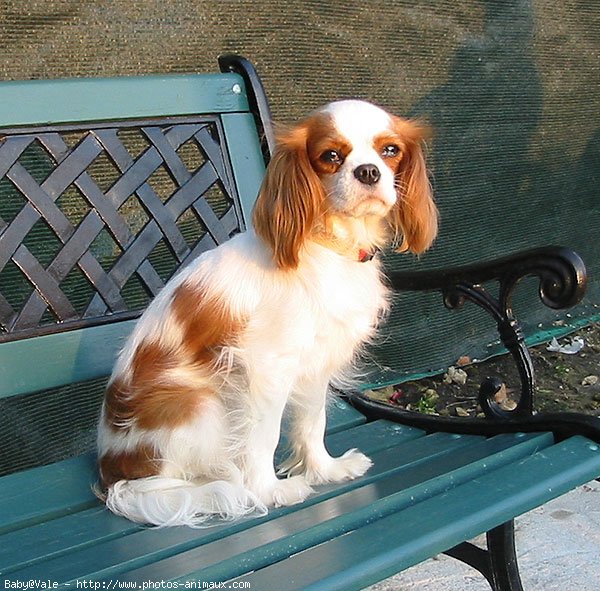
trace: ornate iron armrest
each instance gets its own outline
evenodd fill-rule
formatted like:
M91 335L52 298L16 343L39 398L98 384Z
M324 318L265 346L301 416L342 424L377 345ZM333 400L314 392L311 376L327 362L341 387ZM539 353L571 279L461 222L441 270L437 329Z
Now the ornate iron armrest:
M500 380L488 378L480 385L479 402L486 415L486 419L474 418L466 419L426 415L393 407L387 404L367 398L358 391L344 392L348 401L371 419L391 419L429 431L439 430L466 434L491 435L509 432L525 432L552 431L559 440L574 435L583 435L600 443L600 418L579 413L533 413L533 398L535 381L533 364L520 327L513 314L511 297L517 283L525 277L539 277L539 295L544 304L555 309L567 308L579 302L585 293L586 271L584 263L576 253L561 247L548 247L529 251L487 263L447 270L427 272L390 272L389 280L393 288L400 291L441 291L446 307L457 310L469 299L491 314L496 321L502 341L515 360L519 371L521 383L521 396L516 408L511 411L504 410L494 401L494 396L502 384ZM500 288L498 298L494 298L481 284L491 280L498 281Z
M488 312L496 321L501 340L513 357L517 365L521 383L521 394L517 406L511 411L502 409L495 401L494 396L502 384L497 378L488 378L481 385L479 395L480 404L487 417L511 419L532 415L535 380L533 364L521 329L512 309L512 295L516 285L525 277L534 276L539 278L539 295L544 304L555 309L569 308L579 302L585 293L586 283L586 268L580 257L572 251L561 247L547 247L528 251L491 262L448 270L416 273L392 272L389 277L392 287L397 290L436 290L442 292L445 306L452 310L463 306L466 300L473 302ZM495 299L481 284L491 280L497 280L499 284L499 297Z

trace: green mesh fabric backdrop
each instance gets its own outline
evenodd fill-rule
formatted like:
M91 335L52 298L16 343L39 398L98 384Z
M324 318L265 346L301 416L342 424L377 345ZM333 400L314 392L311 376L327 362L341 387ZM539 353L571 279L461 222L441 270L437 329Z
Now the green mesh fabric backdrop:
M0 79L18 79L214 71L219 53L237 52L253 60L263 78L276 120L292 121L328 100L346 97L368 98L399 114L424 117L432 124L436 135L429 148L433 182L441 214L440 236L432 251L417 260L406 256L388 257L390 267L431 268L493 258L548 243L567 245L581 253L590 270L590 288L584 303L562 318L573 324L597 314L600 301L599 262L600 200L600 13L596 0L424 1L349 0L328 2L313 0L212 1L198 0L145 1L5 0L0 5ZM401 295L397 301L383 337L373 354L386 379L445 367L463 354L480 359L495 351L495 332L486 317L469 307L455 314L442 309L439 296ZM523 290L517 308L530 335L551 328L557 318Z

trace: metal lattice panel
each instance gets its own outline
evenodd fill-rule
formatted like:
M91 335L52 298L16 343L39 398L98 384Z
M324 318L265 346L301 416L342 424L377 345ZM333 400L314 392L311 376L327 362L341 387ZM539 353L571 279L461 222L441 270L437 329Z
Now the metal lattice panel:
M244 228L229 163L224 156L222 131L218 119L204 118L194 120L174 119L123 124L100 124L90 128L72 127L31 130L5 130L0 133L0 334L3 340L21 335L25 331L47 325L69 325L138 313L181 265Z

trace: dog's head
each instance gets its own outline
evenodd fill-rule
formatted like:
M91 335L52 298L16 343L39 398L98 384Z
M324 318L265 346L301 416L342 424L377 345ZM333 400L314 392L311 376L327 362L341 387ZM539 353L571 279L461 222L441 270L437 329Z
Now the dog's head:
M254 211L254 224L257 234L271 247L276 264L283 269L297 268L303 244L312 238L327 235L367 249L387 240L402 237L399 249L420 253L430 246L437 234L437 211L431 193L422 146L428 130L418 123L397 117L370 103L356 100L346 100L328 104L297 125L279 134L276 150L270 163Z

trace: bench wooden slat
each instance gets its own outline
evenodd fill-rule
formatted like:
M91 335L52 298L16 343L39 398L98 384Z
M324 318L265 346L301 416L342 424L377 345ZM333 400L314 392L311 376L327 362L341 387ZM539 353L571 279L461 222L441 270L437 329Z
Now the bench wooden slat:
M251 584L249 588L265 590L278 588L276 582L286 580L286 590L324 591L360 589L441 552L530 510L594 478L600 471L600 446L580 436L576 436L524 459L483 475L455 488L319 546L238 579Z
M251 213L264 176L265 166L261 153L259 139L257 134L254 120L252 115L248 113L237 113L233 114L222 114L221 119L229 151L232 169L240 201L242 217L245 222L246 227L250 227Z
M327 411L327 434L333 434L367 422L365 416L343 400L335 399L330 405Z
M81 548L140 531L142 528L125 519L116 516L99 506L44 522L0 536L0 571L9 572ZM418 430L383 421L363 425L327 437L327 446L334 455L339 455L353 445L365 445L364 449L371 453L414 439L423 434ZM178 531L177 543L181 545L188 541L195 541L198 536L198 531L183 528ZM36 480L32 476L31 484ZM88 460L93 463L93 457ZM68 536L63 534L69 532Z
M286 527L305 529L314 512L319 520L339 516L339 508L343 507L342 514L358 508L359 514L353 519L366 520L381 517L381 508L371 504L376 500L421 482L427 482L420 489L427 496L438 490L444 490L481 471L484 464L503 463L551 443L552 437L548 435L530 436L516 440L514 435L506 435L486 441L472 436L457 436L439 433L391 447L374 454L368 447L368 430L363 426L359 443L375 459L375 466L364 479L336 486L319 487L319 492L301 506L272 511L266 518L225 525L196 532L187 528L167 530L145 530L74 552L69 553L68 560L63 556L15 572L13 576L27 579L39 576L47 569L51 569L58 582L67 582L78 578L119 577L119 581L130 578L122 572L126 569L142 568L130 575L136 580L153 580L157 575L161 578L179 576L181 572L172 568L195 569L211 553L208 545L193 551L189 549L202 544L222 544L218 540L228 539L232 547L225 553L222 549L215 553L218 563L225 555L230 556L236 540L247 538L251 544L260 539L258 527L268 535L268 531L286 532ZM437 483L430 480L450 469L454 465L464 469L450 478L439 478ZM238 574L238 557L233 557L227 567L232 575ZM418 495L417 489L405 491L404 501L412 502ZM340 436L357 440L357 433L347 432L332 437ZM272 528L267 522L277 518L278 527ZM254 558L260 557L263 550L254 550ZM282 546L284 552L290 542L287 538ZM267 556L272 555L274 549L268 549ZM151 563L167 558L155 566ZM401 439L406 439L407 434L400 433ZM373 508L373 515L364 506ZM490 458L490 454L496 454L496 458ZM242 530L253 528L244 534ZM476 465L481 457L485 460ZM334 527L329 535L336 533Z
M46 520L36 524L0 535L0 573L6 574L55 557L67 555L72 551L139 531L143 528L108 511L99 503L95 503L93 507L55 518L48 515Z
M66 552L71 552L68 564L75 566L78 556L99 568L98 548L109 548L103 555L109 564L123 560L123 554L133 552L132 559L139 559L141 549L151 547L153 555L169 555L176 551L208 541L219 536L253 526L257 520L224 524L220 526L197 530L186 528L177 528L165 530L143 529L124 519L115 517L106 512L102 515L94 508L80 514L81 519L72 515L30 528L10 533L0 537L0 571L12 571L42 561L40 566L19 571L19 576L44 570L48 564L47 560L54 562L59 570L66 565L61 557ZM383 421L379 421L328 436L328 446L334 450L346 450L350 443L358 445L370 454L392 445L396 446L422 436L423 432ZM55 540L46 554L42 553L36 539L51 539L53 534L59 536L65 531L70 531L68 538ZM111 543L106 546L103 542L118 537L128 536L121 542L117 542L117 552ZM95 547L79 553L72 550L89 546ZM279 513L272 512L268 519L276 517ZM111 524L102 523L109 515ZM323 491L321 497L332 492ZM67 573L72 572L67 565ZM96 531L95 523L100 527ZM55 561L49 560L58 557Z
M72 512L93 505L96 500L91 487L98 480L94 454L87 454L82 456L34 469L5 476L0 481L0 533L6 532ZM364 416L343 401L337 400L332 404L328 418L327 433L332 434L349 429L366 422ZM349 446L357 444L346 435L330 437L333 447L347 446L336 453L344 451ZM376 436L380 446L385 440L394 442L388 435L394 431L391 427L386 427L380 435L377 429L369 429L369 437ZM402 428L397 432L401 434L419 432L408 428ZM373 441L371 449L376 445ZM29 491L25 496L24 491Z
M202 74L124 77L120 78L88 78L3 82L0 88L0 126L43 125L51 123L73 123L85 121L115 120L211 113L248 111L248 103L242 79L237 74Z
M97 502L90 485L97 480L97 473L93 456L89 454L61 462L6 476L0 480L0 534L19 528L25 527L93 506Z
M301 507L277 519L277 528L270 527L268 523L255 526L249 535L231 536L120 576L120 580L155 580L159 577L180 580L225 581L283 559L353 530L383 516L400 510L422 499L459 484L495 466L505 465L552 443L549 435L527 436L517 439L512 435L475 442L471 440L448 440L441 445L438 453L413 462L398 470L391 470L403 448L389 448L374 456L377 478L371 477L362 483L369 482L344 493L339 492L335 497L323 501L313 508Z
M175 528L166 530L148 529L69 553L68 559L64 556L42 562L15 572L13 576L25 580L39 577L44 572L52 571L54 580L61 584L73 582L77 579L97 579L103 577L117 577L121 580L125 571L149 565L156 561L184 552L190 548L230 536L255 536L250 532L243 532L267 521L272 527L274 520L286 514L295 512L299 507L287 507L271 511L265 518L244 520L207 529L193 530L186 528ZM435 435L411 441L409 445L395 447L388 454L388 459L382 470L398 471L398 455L404 456L404 465L419 464L434 456L446 456L453 450L463 448L475 439L471 437L458 438ZM378 480L382 475L378 470L372 470L367 478L335 486L319 488L318 492L303 503L301 507L311 507L320 501L333 497L341 492L360 487L366 482ZM366 452L371 453L366 446L362 445ZM349 433L347 441L354 438ZM414 459L410 456L414 448Z
M28 393L109 375L112 369L116 355L134 326L135 321L125 321L93 327L9 342L2 344L2 363L0 367L0 398L10 396ZM45 363L31 363L35 359L44 359Z

